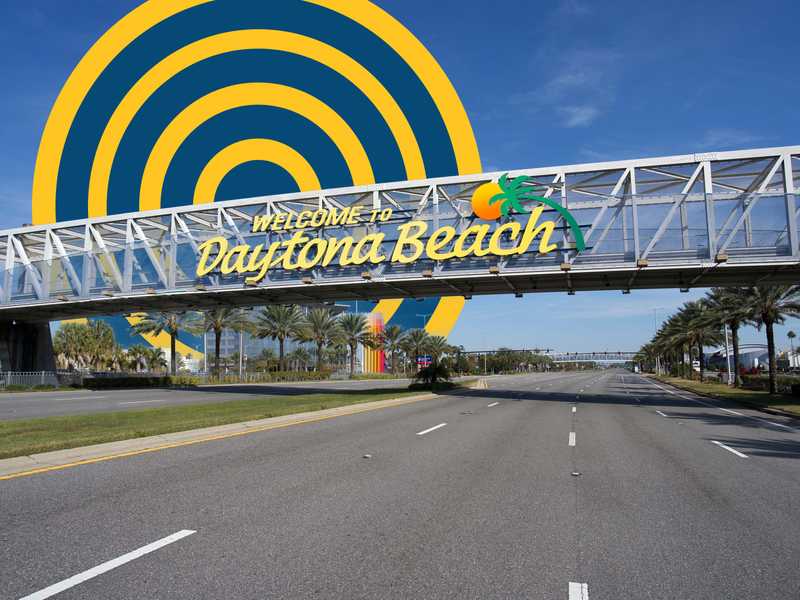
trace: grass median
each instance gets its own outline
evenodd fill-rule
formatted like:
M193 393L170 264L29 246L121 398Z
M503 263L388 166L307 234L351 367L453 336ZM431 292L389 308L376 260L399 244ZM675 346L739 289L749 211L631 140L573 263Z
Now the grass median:
M0 459L35 454L45 452L216 426L389 399L406 397L421 394L404 388L375 390L352 390L345 393L319 393L290 396L264 396L251 399L140 410L132 411L5 421L0 422Z
M800 416L800 405L797 398L782 394L770 394L765 391L754 390L730 387L724 383L710 382L702 382L673 377L658 376L657 379L685 390L713 396L722 399L737 401L762 407L779 409Z

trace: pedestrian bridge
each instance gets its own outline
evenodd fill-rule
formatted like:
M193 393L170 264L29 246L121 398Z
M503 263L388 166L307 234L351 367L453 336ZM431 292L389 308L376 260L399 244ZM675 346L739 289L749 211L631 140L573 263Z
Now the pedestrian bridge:
M556 363L623 363L632 362L637 353L635 352L618 352L606 351L604 352L548 352L547 355Z
M800 273L796 196L800 175L800 146L785 147L527 169L509 173L506 181L518 182L520 198L532 197L540 202L539 223L552 223L549 239L516 251L512 244L535 213L510 212L491 225L497 228L493 250L468 237L480 229L476 199L488 182L498 182L503 172L246 199L19 228L0 232L0 320L41 321L130 312L276 303L303 303L484 294L621 290L624 294L638 288L681 288L797 281ZM298 240L320 252L348 240L352 246L350 260L311 260ZM277 247L283 253L258 276L254 249L267 252ZM440 232L471 250L435 254ZM402 242L411 222L417 224L417 240ZM414 259L417 241L428 250ZM358 251L369 240L369 248L360 259ZM391 253L399 244L410 253Z

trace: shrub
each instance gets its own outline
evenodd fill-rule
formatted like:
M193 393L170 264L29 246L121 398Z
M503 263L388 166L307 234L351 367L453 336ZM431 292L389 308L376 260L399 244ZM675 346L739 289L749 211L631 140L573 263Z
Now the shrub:
M444 364L436 363L422 369L416 374L414 383L408 389L432 389L442 382L450 383L450 374L449 370Z

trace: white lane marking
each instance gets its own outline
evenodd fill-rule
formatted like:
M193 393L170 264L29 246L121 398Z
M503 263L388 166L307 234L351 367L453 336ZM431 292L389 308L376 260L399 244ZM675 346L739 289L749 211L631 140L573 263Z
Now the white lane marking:
M417 433L416 435L421 436L441 428L447 425L447 423L442 423L430 428Z
M742 458L748 458L748 456L716 440L711 440L713 444L717 445L730 452Z
M697 403L705 406L727 412L750 419L769 424L782 428L793 430L793 428L788 426L776 423L757 417L741 413L720 407L710 403L681 394L676 394L680 397ZM656 387L664 391L674 394L676 393L652 382L648 382Z
M576 446L576 436L575 432L570 432L568 445L572 447Z
M501 403L497 402L495 402L488 405L486 406L489 407L494 407L499 405Z
M43 600L78 585L161 548L196 533L192 530L183 530L126 554L85 571L23 598L20 600Z
M663 417L667 417L669 416L661 411L657 410L655 412L662 416Z
M574 407L573 405L572 409L572 413L576 413L577 407Z
M119 405L132 405L140 404L155 403L162 402L166 401L162 399L158 399L156 400L152 400L134 401L120 402Z
M75 401L95 399L103 399L108 396L81 396L79 397L55 398L54 401ZM46 400L46 398L36 398L41 399Z
M584 583L569 582L569 586L568 589L569 593L568 600L589 600L588 589L588 584Z

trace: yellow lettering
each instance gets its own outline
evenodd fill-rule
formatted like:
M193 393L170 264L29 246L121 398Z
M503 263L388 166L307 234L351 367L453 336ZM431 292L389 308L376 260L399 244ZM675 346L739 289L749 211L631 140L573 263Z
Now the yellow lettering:
M531 212L530 216L518 248L515 254L524 254L529 248L536 236L541 234L541 238L539 246L539 253L545 254L557 249L558 245L550 243L550 239L555 229L555 223L551 221L546 221L538 225L538 221L544 211L544 207L540 206Z
M501 244L503 235L508 231L510 240L514 240L519 236L521 229L521 225L515 221L504 224L497 228L491 237L489 243L489 253L499 256L506 256L518 253L518 247L508 248L504 248Z
M320 238L316 238L311 240L299 251L297 259L297 266L301 269L310 269L316 266L324 256L328 243L326 239ZM316 250L316 253L313 258L309 258L309 254L312 250Z
M473 225L467 228L457 239L454 246L454 256L460 258L464 258L473 254L478 257L482 257L488 255L491 250L482 248L482 243L489 230L489 224L482 224L480 225ZM470 245L465 247L469 238L474 237L475 238Z
M427 231L428 227L427 223L420 221L412 221L398 226L398 239L396 243L392 257L392 262L398 262L402 264L408 264L415 261L420 257L424 250L424 245L419 239ZM403 249L407 246L412 246L414 249L411 256L406 256ZM416 230L416 233L411 233L412 228Z
M206 241L199 245L199 250L201 251L201 255L196 272L198 277L203 277L217 268L224 258L228 248L228 242L223 236L217 236ZM217 252L216 256L213 261L209 264L209 259L215 247Z
M286 213L279 213L274 216L272 223L272 228L271 226L272 231L279 231L284 224L287 216Z
M355 246L353 252L353 263L359 265L366 263L368 261L374 264L378 264L386 259L386 256L380 253L380 248L385 236L381 233L374 233L364 236ZM363 254L364 248L368 243L370 247L366 254Z
M426 252L428 257L433 260L446 260L456 255L454 250L442 253L441 250L452 242L457 233L454 227L450 226L444 226L433 233L429 239L426 246Z
M359 223L361 212L361 206L350 207L350 213L347 220L347 225L354 225Z
M246 278L246 283L257 283L265 278L269 269L279 262L279 259L273 262L273 258L277 250L280 246L282 242L273 242L269 247L264 257L260 260L256 262L255 258L251 256L251 260L247 267L248 272L252 272L259 271L254 275Z
M234 272L243 273L245 270L245 260L250 249L250 247L246 245L240 245L233 248L225 257L220 270L223 274L227 275Z
M272 215L268 216L256 216L252 228L252 232L258 233L259 232L266 232L269 226L273 220L275 216Z
M350 210L349 208L346 208L341 211L335 208L329 210L328 216L325 223L327 227L335 226L339 226L343 225L347 222Z
M312 211L305 210L300 212L297 218L296 222L296 226L299 230L307 227L306 222L312 217Z
M342 266L348 266L352 264L349 255L354 241L352 237L350 236L340 239L332 239L328 240L328 247L321 265L326 268L336 257L340 250L342 250L339 262Z

